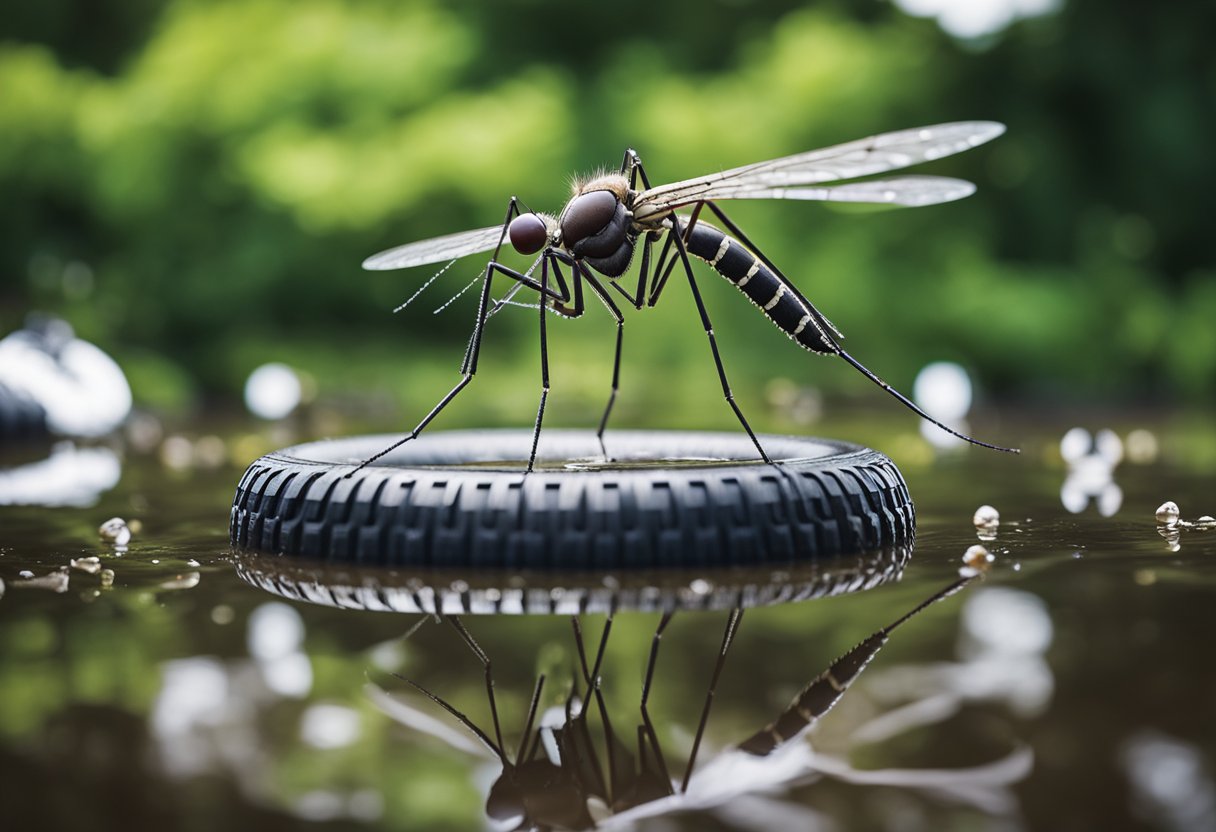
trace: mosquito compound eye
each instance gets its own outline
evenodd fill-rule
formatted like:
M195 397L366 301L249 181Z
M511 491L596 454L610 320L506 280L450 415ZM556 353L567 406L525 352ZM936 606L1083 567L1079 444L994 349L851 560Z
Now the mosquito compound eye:
M548 232L543 220L534 213L525 213L515 218L509 225L508 234L511 243L517 252L526 255L534 254L544 247L548 240Z
M618 200L611 191L599 190L584 194L574 198L566 208L561 221L563 243L567 246L574 246L579 242L604 230L615 216Z

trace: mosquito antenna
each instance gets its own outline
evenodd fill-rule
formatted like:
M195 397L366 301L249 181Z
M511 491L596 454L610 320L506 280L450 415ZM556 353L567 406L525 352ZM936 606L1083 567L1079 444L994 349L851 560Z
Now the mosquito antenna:
M472 280L463 288L439 307L433 310L432 314L438 315L453 303L481 279L482 275L480 275Z
M448 270L455 264L456 259L454 259L443 267L430 278L407 300L392 310L394 314L403 310L415 300L420 295L439 277Z
M870 370L837 345L836 353L875 384L880 387L905 406L925 420L940 428L950 434L971 444L1007 453L1020 454L1020 449L1000 446L975 439L948 426L931 416L909 399L880 378Z

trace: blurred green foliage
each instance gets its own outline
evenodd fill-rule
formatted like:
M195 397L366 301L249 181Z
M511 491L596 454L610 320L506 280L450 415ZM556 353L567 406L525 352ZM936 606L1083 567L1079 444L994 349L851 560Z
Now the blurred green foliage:
M432 272L363 274L361 257L394 244L494 223L513 193L537 210L559 210L572 174L617 164L625 146L638 148L654 181L666 181L893 129L956 119L992 118L1011 126L997 143L924 169L971 178L981 191L963 203L910 211L834 211L808 204L739 204L736 219L849 336L849 350L901 388L927 360L964 362L991 395L1037 399L1210 399L1216 383L1216 285L1209 242L1216 76L1208 35L1216 26L1216 6L1165 7L1067 0L1059 12L1016 24L983 44L962 43L884 3L713 0L696 8L625 0L610 4L417 0L350 3L334 0L45 0L0 10L0 327L11 330L32 309L57 312L120 358L145 404L174 404L207 394L234 395L254 365L282 359L312 374L324 396L389 394L422 411L454 381L476 301L471 291L439 317L428 314L479 272L480 261L459 264L400 316L388 314ZM719 394L703 336L683 286L627 327L621 422L732 424L728 409L707 407ZM776 375L833 389L870 390L849 368L802 354L705 268L702 283L740 398L756 400ZM475 413L453 418L517 422L528 419L538 388L534 314L512 309L491 324ZM593 308L579 325L554 325L555 418L591 419L606 395L611 371L611 321Z

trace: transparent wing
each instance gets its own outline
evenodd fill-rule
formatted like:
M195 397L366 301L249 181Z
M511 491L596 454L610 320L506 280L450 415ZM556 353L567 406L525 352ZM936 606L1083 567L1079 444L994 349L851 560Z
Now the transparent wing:
M712 199L785 199L883 204L916 207L936 204L962 199L975 192L975 185L967 181L953 178L932 176L906 176L880 180L869 180L833 186L813 187L772 187L741 182L728 186L724 185L714 189Z
M854 189L801 187L882 173L941 158L973 148L1002 134L1005 128L997 122L978 121L950 123L887 133L831 147L749 165L649 189L635 198L634 216L642 220L696 201L737 198L774 198L774 189L788 189L779 198L872 201L857 199L864 191ZM899 185L893 190L902 191L906 186L909 199L919 192L933 192L939 185L919 186ZM898 182L933 180L937 177L910 177L887 180L887 185ZM949 199L938 199L925 202L905 202L900 199L879 199L890 204L928 204ZM953 188L943 188L940 193L954 193ZM959 192L955 199L968 194Z
M504 226L499 225L437 237L396 247L368 257L361 266L368 270L391 270L435 263L455 259L494 248L504 236Z

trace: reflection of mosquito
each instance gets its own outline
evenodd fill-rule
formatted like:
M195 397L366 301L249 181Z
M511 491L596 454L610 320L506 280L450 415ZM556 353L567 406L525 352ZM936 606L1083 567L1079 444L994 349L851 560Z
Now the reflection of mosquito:
M608 286L637 310L656 305L677 262L686 275L714 360L724 397L766 463L770 460L733 397L709 317L689 261L690 254L705 261L739 290L800 347L815 353L839 356L922 418L975 445L1011 451L970 438L938 422L875 375L840 346L841 333L761 251L716 203L730 199L791 199L924 206L965 198L975 190L970 182L938 176L904 176L825 186L823 184L896 170L970 149L1000 135L1005 127L995 122L960 122L899 131L652 188L637 152L627 149L619 172L575 183L574 194L558 217L523 210L512 196L502 224L399 246L366 259L363 266L373 270L397 269L441 262L492 249L494 254L485 269L478 312L457 383L407 436L364 462L364 466L417 436L464 388L476 373L485 323L524 286L539 294L542 387L528 469L534 465L549 386L545 309L572 319L584 313L584 284L602 302L617 325L612 390L597 431L603 451L603 435L618 391L624 317ZM498 262L505 241L521 254L540 256L524 273ZM643 258L632 293L617 280L628 270L640 240ZM508 294L491 307L491 286L496 275L516 282ZM727 230L723 231L698 218L706 207ZM653 243L665 240L657 263L651 270ZM689 216L676 215L676 209L690 206ZM560 266L571 269L568 283ZM539 261L540 280L532 276Z
M547 715L535 726L546 677L537 678L518 747L513 757L504 743L494 691L491 661L458 617L446 618L482 664L493 725L493 738L441 697L416 682L399 677L447 711L484 744L503 768L490 789L485 811L497 821L519 820L514 829L588 829L610 816L657 801L684 795L688 790L720 675L744 611L736 607L729 615L684 773L678 787L674 782L647 707L661 639L674 613L663 613L653 637L640 700L641 723L636 726L636 754L614 730L605 707L600 684L600 671L613 619L607 618L593 661L589 663L579 618L572 618L579 665L578 674L556 720ZM832 708L888 640L894 630L927 607L957 592L973 579L966 576L944 588L889 625L878 630L815 677L775 720L738 745L738 751L754 758L765 757L803 733ZM593 701L603 730L598 745L588 722ZM399 700L381 697L381 705L392 714L405 707Z

